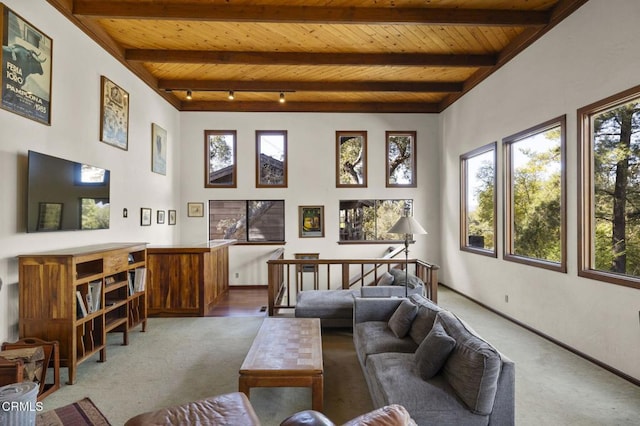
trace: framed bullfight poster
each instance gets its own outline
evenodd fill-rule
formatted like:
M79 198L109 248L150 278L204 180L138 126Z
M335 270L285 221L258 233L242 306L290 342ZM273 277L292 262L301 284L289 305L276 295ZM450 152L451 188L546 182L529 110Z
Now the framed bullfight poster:
M128 132L129 110L129 94L123 89L104 76L101 76L101 103L100 140L124 150L128 150Z
M2 55L1 98L0 107L33 120L47 125L51 124L51 116L50 109L51 103L52 39L47 36L4 5L0 3L0 26L2 30Z

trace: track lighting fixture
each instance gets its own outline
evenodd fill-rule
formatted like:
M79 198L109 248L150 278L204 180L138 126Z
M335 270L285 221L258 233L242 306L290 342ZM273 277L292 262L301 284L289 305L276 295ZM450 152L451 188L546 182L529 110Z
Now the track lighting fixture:
M192 98L192 94L191 90L187 90L186 98L187 100L191 100Z
M284 92L280 92L279 101L281 103L285 103L286 99L285 101L285 96Z
M228 98L229 100L233 100L235 98L234 93L233 89L232 91L231 89L228 93Z

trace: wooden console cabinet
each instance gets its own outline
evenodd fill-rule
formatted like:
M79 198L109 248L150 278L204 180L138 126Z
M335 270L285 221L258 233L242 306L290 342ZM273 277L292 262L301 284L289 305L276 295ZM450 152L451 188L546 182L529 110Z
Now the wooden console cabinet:
M213 240L206 243L164 246L148 246L147 251L148 276L147 283L148 312L150 316L204 316L215 304L219 297L227 293L229 284L228 247L236 240Z
M68 368L69 384L75 383L77 365L99 352L101 362L106 361L106 335L110 332L123 333L123 345L128 345L128 330L141 324L142 331L146 331L147 311L147 301L144 286L136 292L133 287L135 276L143 277L146 269L147 256L145 243L111 243L65 249L19 256L19 332L21 338L36 338L59 342L60 365ZM93 294L94 309L88 309ZM80 303L84 304L85 314Z

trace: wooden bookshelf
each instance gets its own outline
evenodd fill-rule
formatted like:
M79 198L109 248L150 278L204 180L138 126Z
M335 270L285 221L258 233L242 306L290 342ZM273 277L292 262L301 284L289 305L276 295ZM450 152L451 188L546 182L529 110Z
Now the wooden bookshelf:
M77 365L99 353L99 361L106 361L106 333L122 333L123 345L127 345L129 330L139 325L145 332L147 316L145 285L140 283L140 288L132 290L129 281L135 278L136 273L144 275L147 258L146 243L113 243L72 248L19 256L19 330L21 338L34 337L49 341L59 341L60 365L68 368L70 385L75 382Z

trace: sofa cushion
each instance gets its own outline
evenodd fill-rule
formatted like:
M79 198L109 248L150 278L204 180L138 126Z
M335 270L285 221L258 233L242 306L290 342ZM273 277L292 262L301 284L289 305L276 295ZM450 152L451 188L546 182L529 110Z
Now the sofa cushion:
M394 278L393 285L403 286L408 283L407 288L413 289L424 286L423 281L419 279L415 274L407 273L403 270L399 269L392 269L388 271Z
M405 407L417 424L438 426L447 425L488 425L489 416L473 414L460 399L454 390L441 374L437 375L428 381L423 380L418 376L413 359L414 355L410 353L400 353L389 352L370 355L365 368L365 373L374 407L379 407L391 404L400 404Z
M400 352L413 354L417 348L415 342L408 336L401 339L397 338L391 331L388 326L386 321L369 321L361 323L355 324L353 332L354 334L354 343L356 346L356 351L363 364L369 355L384 352Z
M401 338L406 336L417 313L418 307L408 299L404 299L400 305L397 308L387 323L389 327L396 337Z
M415 353L415 362L417 366L419 374L424 380L428 380L437 374L444 365L448 357L454 348L456 343L454 339L446 334L440 322L437 319L431 330L419 346Z
M443 309L421 295L413 295L409 298L419 307L418 312L411 326L409 334L416 343L417 344L421 343L430 331L436 318L437 313Z
M461 399L469 408L472 412L485 415L491 413L494 404L501 367L501 357L497 350L476 334L465 324L450 312L444 310L438 313L438 319L447 334L456 340L456 345L447 360L442 370L444 376Z
M295 317L314 318L338 318L353 319L353 298L358 294L360 290L307 290L298 293L295 311Z

